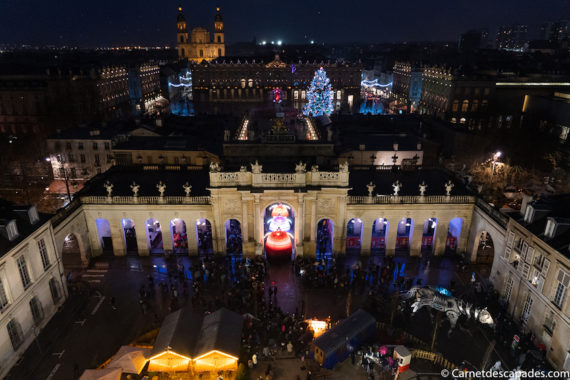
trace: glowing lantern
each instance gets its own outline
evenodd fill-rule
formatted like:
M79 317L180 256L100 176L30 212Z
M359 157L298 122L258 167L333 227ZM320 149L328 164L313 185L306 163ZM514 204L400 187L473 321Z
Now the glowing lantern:
M327 330L327 326L328 326L326 321L314 320L308 320L304 321L308 324L308 328L312 330L315 338L319 337L321 335Z

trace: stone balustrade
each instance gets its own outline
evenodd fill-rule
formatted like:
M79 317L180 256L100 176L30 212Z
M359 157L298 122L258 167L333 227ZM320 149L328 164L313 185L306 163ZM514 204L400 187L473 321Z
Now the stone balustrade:
M118 204L122 205L141 204L174 204L203 205L207 205L211 203L209 196L193 196L189 197L181 196L166 196L162 197L156 196L141 196L137 197L129 196L114 196L110 197L102 196L85 196L80 198L81 204Z
M341 171L335 172L312 171L296 173L252 173L248 171L238 172L210 172L210 185L213 187L224 187L247 186L266 188L298 187L313 186L347 187L349 183L349 173Z
M476 198L472 196L460 195L462 196L453 195L449 196L443 195L419 196L404 196L384 195L372 196L374 197L362 196L349 196L347 204L466 204L475 203Z

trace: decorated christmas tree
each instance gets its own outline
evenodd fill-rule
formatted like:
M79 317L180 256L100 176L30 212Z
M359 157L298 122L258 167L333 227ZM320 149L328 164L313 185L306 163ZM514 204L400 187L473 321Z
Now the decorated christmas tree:
M330 115L333 110L333 92L331 89L330 81L326 74L325 70L322 67L315 72L315 76L311 82L306 95L308 102L304 107L303 112L304 115L320 116L325 115Z

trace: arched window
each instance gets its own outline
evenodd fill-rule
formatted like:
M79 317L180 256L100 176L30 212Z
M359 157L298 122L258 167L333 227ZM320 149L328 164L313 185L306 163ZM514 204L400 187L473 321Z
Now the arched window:
M452 112L457 112L458 110L458 100L454 100L452 106Z
M199 55L200 53L200 57L203 57L204 55L203 50L200 50Z
M217 38L217 42L219 43L223 42L221 40L221 36L218 35Z
M248 87L251 87L249 88L253 87L253 79L248 79Z
M478 100L474 100L471 107L471 111L473 112L477 112L479 104L479 101Z
M181 34L180 39L180 43L183 43L183 37Z
M185 50L183 47L181 50L181 56L184 57L185 55Z
M222 56L222 52L221 48L218 48L218 57L221 57Z
M246 87L246 80L242 78L240 81L241 87L244 88Z
M468 112L469 106L469 101L467 99L462 102L461 112Z
M460 120L460 124L465 124L466 122L466 118L461 118Z

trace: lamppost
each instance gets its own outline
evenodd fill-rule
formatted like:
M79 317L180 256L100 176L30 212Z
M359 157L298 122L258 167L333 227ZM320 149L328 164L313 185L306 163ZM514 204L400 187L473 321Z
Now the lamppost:
M63 172L66 188L68 200L69 203L71 203L72 199L70 192L69 185L69 179L67 175L67 171L65 167L65 158L62 154L58 154L56 155L58 163L61 163L61 172ZM47 162L51 162L51 160L49 157L45 159Z
M503 152L497 151L498 152L494 153L492 163L492 174L493 176L495 172L495 168L499 158L501 157L502 153Z

